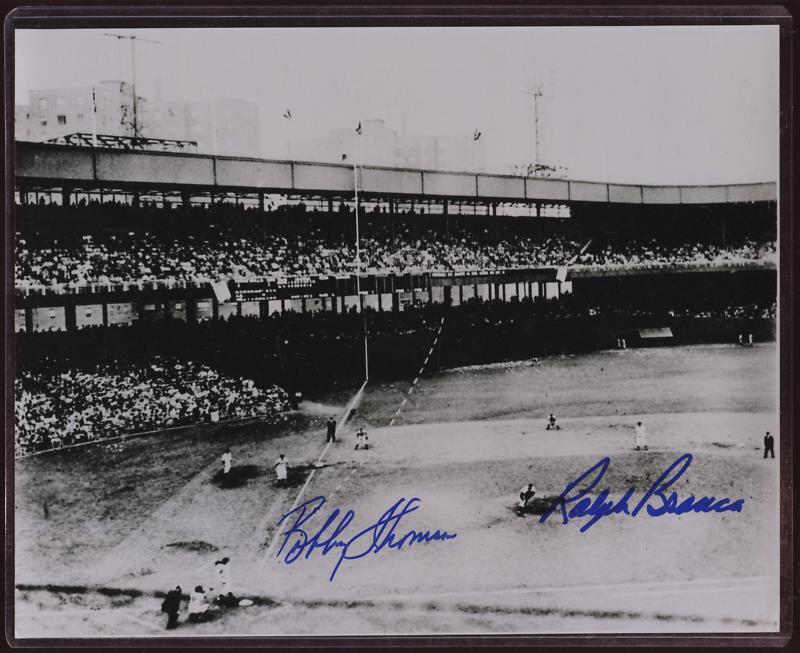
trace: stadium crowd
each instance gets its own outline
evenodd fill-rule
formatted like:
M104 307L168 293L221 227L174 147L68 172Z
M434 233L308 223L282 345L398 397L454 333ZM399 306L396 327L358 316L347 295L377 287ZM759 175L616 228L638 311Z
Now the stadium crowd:
M646 242L632 242L614 245L607 245L596 251L589 250L578 257L576 263L593 266L659 264L682 263L711 263L742 262L762 259L774 260L776 256L775 242L760 243L749 239L738 245L723 247L709 243L685 243L673 246L666 246L653 239Z
M107 360L88 369L64 368L64 362L44 358L38 369L18 369L15 381L15 450L18 455L122 435L223 419L258 417L273 419L288 408L287 394L278 387L257 388L251 379L226 377L208 366L189 361L157 357L148 365L121 364Z
M242 236L220 233L219 237L207 240L189 236L185 239L169 241L153 234L132 233L113 236L100 240L85 234L80 245L66 246L55 245L38 249L28 248L26 239L18 234L15 286L20 289L63 285L72 288L93 284L139 283L169 281L213 282L221 278L246 279L274 279L351 274L355 272L355 246L348 243L330 243L317 235L289 237L277 234L253 234ZM490 244L473 235L462 235L448 243L406 237L404 233L393 242L366 237L360 241L362 273L397 273L555 266L563 265L579 250L580 244L550 237L539 242L526 238Z
M93 203L85 206L60 207L55 205L18 207L15 280L18 290L46 289L67 292L93 284L203 283L226 279L276 279L351 274L356 271L354 237L348 214L305 211L305 207L264 212L237 206L158 208ZM407 273L549 267L574 264L595 266L743 262L775 258L775 242L739 237L724 246L688 235L682 243L635 234L600 240L566 220L504 218L427 216L409 212L391 216L373 211L363 214L360 243L361 270L366 273Z

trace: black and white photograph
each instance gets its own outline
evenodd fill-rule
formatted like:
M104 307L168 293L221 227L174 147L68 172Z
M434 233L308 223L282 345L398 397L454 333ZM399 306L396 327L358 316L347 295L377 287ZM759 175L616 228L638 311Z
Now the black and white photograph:
M13 198L6 219L13 230L13 426L6 443L13 474L13 633L18 642L42 639L375 636L775 634L781 627L781 467L789 447L781 427L779 248L780 30L775 24L547 26L128 26L110 19L79 28L18 27L13 31Z

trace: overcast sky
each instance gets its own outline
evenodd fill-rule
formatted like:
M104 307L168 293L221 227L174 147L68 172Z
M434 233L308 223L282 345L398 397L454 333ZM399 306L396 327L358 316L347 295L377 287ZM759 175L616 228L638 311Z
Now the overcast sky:
M567 167L570 178L648 184L704 184L778 180L778 27L744 27L552 28L418 28L86 30L21 30L16 32L16 104L26 104L29 89L89 85L108 78L130 80L130 43L103 36L105 30L163 41L163 45L137 44L137 86L140 95L154 97L159 90L164 99L249 98L261 107L262 152L265 157L287 157L287 139L324 137L329 129L347 128L366 118L382 118L399 133L404 115L411 133L432 134L483 132L487 170L507 172L508 166L533 160L532 100L525 93L532 83L544 83L546 97L541 100L542 161ZM289 107L295 119L290 124L280 116Z

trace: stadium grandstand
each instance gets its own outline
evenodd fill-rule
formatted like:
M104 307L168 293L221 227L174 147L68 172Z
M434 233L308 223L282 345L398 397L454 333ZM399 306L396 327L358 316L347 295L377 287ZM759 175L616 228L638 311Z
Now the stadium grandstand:
M760 340L773 340L776 304L776 186L772 183L700 187L652 187L466 173L347 166L20 142L16 144L16 209L17 453L28 453L125 434L205 421L254 417L279 420L296 392L306 395L360 383L364 374L359 355L364 327L370 343L370 378L403 378L412 375L444 310L449 324L435 363L442 368L612 347L623 337L631 346L657 344L665 333L674 343L733 342L744 332Z

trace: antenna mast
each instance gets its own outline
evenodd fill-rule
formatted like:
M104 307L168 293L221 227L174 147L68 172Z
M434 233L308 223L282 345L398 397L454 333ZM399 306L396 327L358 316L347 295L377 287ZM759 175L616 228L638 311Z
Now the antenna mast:
M134 35L125 35L110 33L104 33L103 35L121 40L126 39L130 41L131 47L131 63L132 97L133 129L133 137L136 138L140 137L137 116L136 70L136 54L135 45L136 41L140 41L150 43L163 45L163 42L154 40L141 38Z
M544 85L540 82L530 83L529 89L524 93L532 98L532 105L534 129L533 140L535 144L535 150L534 157L537 171L541 165L541 139L540 135L539 102L541 98L551 97L544 95Z

